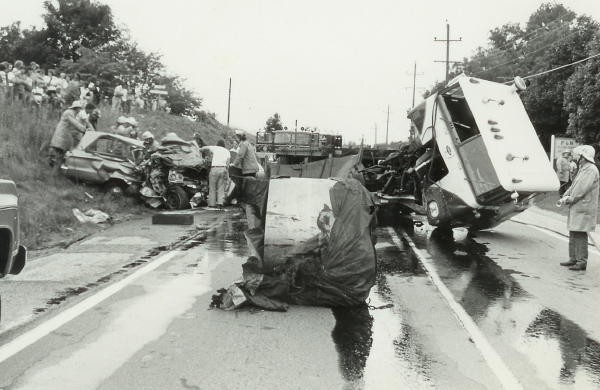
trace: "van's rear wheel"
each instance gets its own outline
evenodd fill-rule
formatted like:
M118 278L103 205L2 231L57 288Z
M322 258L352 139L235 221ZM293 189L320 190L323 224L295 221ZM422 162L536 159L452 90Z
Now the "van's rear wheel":
M176 186L168 189L165 195L165 204L168 209L173 210L185 209L190 207L189 201L189 197L184 189L180 187Z

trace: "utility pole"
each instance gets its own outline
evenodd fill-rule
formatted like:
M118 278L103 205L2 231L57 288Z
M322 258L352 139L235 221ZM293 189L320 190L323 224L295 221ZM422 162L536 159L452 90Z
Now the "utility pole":
M376 148L377 142L377 125L375 122L374 127L374 143L373 147Z
M450 43L451 42L458 42L462 41L462 37L459 37L459 39L450 39L450 25L446 22L446 26L447 34L446 39L437 39L437 37L434 37L434 41L437 42L445 42L446 44L446 60L444 61L433 61L436 62L445 62L446 64L446 69L445 78L446 82L449 81L449 69L450 63L462 63L462 61L450 61L449 57Z
M423 73L417 73L417 64L415 60L414 65L413 71L412 73L406 72L407 75L412 75L413 81L412 87L404 87L406 90L410 88L412 88L412 104L411 108L415 106L416 91L416 80L417 76L421 76L425 74Z
M230 120L230 109L231 91L231 76L229 79L229 88L228 101L227 118L227 126L229 126Z
M390 107L388 103L387 109L387 113L386 130L386 136L385 140L386 146L387 148L388 143L388 139L389 123L389 119Z
M416 106L415 105L416 83L416 77L420 75L423 75L423 73L417 73L417 65L416 60L414 64L413 77L412 97L412 107Z

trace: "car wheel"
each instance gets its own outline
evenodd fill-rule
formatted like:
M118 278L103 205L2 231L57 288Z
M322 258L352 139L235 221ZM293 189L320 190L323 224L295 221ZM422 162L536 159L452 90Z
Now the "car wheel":
M173 210L185 209L190 207L189 198L186 192L182 187L175 186L168 189L165 196L165 204L168 209Z
M110 181L106 184L105 189L106 187L106 192L111 195L117 197L122 197L125 193L125 184L117 181Z

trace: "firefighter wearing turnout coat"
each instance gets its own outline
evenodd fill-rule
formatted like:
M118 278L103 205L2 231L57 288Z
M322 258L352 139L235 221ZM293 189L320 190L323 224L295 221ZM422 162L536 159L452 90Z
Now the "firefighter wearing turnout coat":
M567 222L569 233L569 261L560 264L564 266L568 266L570 270L585 270L587 266L588 252L588 237L587 233L594 231L597 223L597 218L599 190L599 172L594 162L595 151L593 147L588 145L577 146L573 151L574 157L578 158L579 169L571 185L565 192L563 196L559 201L559 205L566 204L569 206L569 213Z
M50 143L50 156L49 160L50 166L54 167L56 171L58 171L64 159L65 153L77 145L82 136L87 131L88 127L80 121L77 117L83 106L80 101L74 101L67 110L64 111L56 127Z

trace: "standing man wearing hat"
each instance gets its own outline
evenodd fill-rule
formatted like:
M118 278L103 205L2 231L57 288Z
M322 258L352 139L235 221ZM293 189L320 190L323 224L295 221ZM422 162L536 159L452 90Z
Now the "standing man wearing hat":
M50 144L49 162L51 167L55 167L55 172L58 172L64 160L65 153L70 150L79 143L81 136L86 132L86 127L77 117L83 106L81 102L77 100L71 103L68 109L64 111L56 127L52 138Z
M597 223L598 199L600 190L599 183L599 172L594 161L595 151L593 147L588 145L582 145L573 149L573 155L578 161L579 169L571 185L565 192L563 196L559 201L559 206L565 204L569 206L569 212L567 224L569 232L569 261L560 263L563 266L568 266L570 270L585 270L587 266L588 252L588 232L594 231Z

